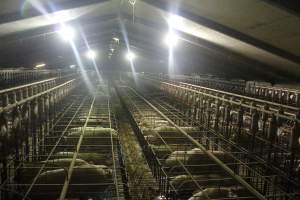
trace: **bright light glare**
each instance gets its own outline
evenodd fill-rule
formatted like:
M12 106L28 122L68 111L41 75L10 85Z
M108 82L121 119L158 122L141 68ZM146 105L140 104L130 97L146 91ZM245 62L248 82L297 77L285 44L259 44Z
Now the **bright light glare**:
M183 24L183 19L180 17L176 15L173 15L173 14L169 16L167 20L167 22L169 26L169 27L174 28L181 27Z
M115 37L111 38L116 42L119 43L119 38Z
M130 61L131 63L136 57L136 56L133 52L129 51L128 51L126 55L126 59Z
M46 64L44 63L40 63L42 64L38 64L34 67L37 68L42 68L46 66Z
M165 36L165 40L164 41L166 44L167 45L170 47L173 47L177 45L179 37L178 39L178 37L173 31L169 31L169 33Z
M68 66L72 69L73 69L77 66L73 64L73 65Z
M48 17L50 22L54 24L58 24L59 23L61 24L67 21L74 19L75 17L75 16L70 14L72 13L68 10L60 10L62 11L58 11L50 14L47 14L47 18Z
M92 50L89 50L86 54L86 56L90 59L95 59L96 57L96 52Z
M58 32L61 37L64 41L72 41L75 37L75 32L73 28L69 26L62 26L60 30Z

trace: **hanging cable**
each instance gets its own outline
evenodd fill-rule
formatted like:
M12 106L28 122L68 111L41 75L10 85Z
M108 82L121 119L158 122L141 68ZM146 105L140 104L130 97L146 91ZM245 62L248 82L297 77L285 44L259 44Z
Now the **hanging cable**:
M132 21L134 25L135 17L135 5L137 0L128 0L129 4L131 4L132 8Z

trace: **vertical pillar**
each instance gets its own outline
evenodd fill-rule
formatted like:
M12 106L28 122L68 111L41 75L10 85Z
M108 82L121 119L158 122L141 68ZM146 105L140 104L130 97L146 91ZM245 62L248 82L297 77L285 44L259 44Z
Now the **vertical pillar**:
M14 154L15 152L14 166L17 167L20 163L20 140L21 122L21 114L20 109L19 107L15 107L17 108L13 109L12 116L12 137L14 141L13 140L14 146ZM18 182L20 174L19 175L19 170L16 171L15 181Z
M219 125L220 111L221 102L218 98L218 100L216 100L215 113L215 121L214 128L217 132L219 129Z
M273 144L274 143L276 139L277 125L277 120L275 115L273 114L272 114L269 126L268 136L267 151L267 165L271 165L272 156ZM268 187L268 183L266 180L264 183L263 193L264 195L268 195L269 188ZM265 173L267 177L270 173L268 169L267 168Z
M23 116L22 115L23 123L23 128L24 132L23 133L24 149L24 156L26 159L26 161L29 161L30 151L30 146L29 142L31 135L30 131L31 117L31 108L30 103L25 103L22 108L22 112Z
M45 109L44 107L45 113L45 124L46 122L45 128L45 132L46 136L49 135L49 131L50 127L49 128L50 123L49 125L50 113L50 101L49 94L46 94L45 99Z
M6 107L9 103L9 99L8 94L4 94L2 97L2 107Z
M198 116L200 124L203 124L204 122L204 100L203 96L200 96L199 103L199 112Z
M7 179L8 178L7 173L7 165L8 161L7 160L8 152L7 148L8 140L8 122L7 118L6 113L2 112L0 115L0 152L1 176L1 183L4 183ZM1 190L1 199L7 199L8 197L8 193L4 191L2 192Z
M294 169L300 166L296 166L299 165L298 160L299 158L296 157L297 151L298 153L300 149L299 145L300 135L300 122L299 124L300 118L300 113L299 111L296 115L296 119L294 122L293 128L292 129L292 133L289 139L289 149L291 153L290 163L289 170L289 174L291 177L295 177L294 174L295 174Z
M38 116L38 104L37 99L36 99L31 102L31 156L33 160L35 160L38 152L37 149L37 130L38 122L37 124Z
M224 113L225 111L225 138L229 139L230 138L229 129L231 121L231 106L230 104L226 104L225 109Z
M252 136L250 150L252 152L254 152L255 149L256 135L259 129L258 124L259 119L259 115L257 111L255 109L252 114L251 125L251 130Z
M241 106L240 106L238 111L238 115L237 124L236 141L239 145L240 143L240 142L242 138L241 134L242 134L243 121L244 111L243 107Z

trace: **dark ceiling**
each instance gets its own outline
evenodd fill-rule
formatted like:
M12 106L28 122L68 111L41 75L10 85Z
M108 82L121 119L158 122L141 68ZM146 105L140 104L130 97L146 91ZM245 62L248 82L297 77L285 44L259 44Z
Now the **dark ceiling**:
M97 50L99 55L97 59L98 66L110 69L116 69L129 70L130 68L125 60L123 55L128 45L139 56L134 63L136 71L167 72L169 52L167 47L163 43L163 39L168 29L167 19L171 13L177 17L174 28L180 37L179 45L174 49L175 69L177 73L209 73L223 76L246 79L258 79L276 82L288 80L298 80L300 76L300 19L298 14L299 6L295 1L289 1L297 6L289 7L284 1L250 0L229 0L222 2L215 0L191 0L187 1L173 0L136 0L134 11L128 0L30 0L23 1L17 0L1 0L0 5L0 64L1 68L24 67L31 68L38 63L46 63L48 68L64 68L77 62L70 44L61 41L57 33L58 23L62 21L76 29L76 38L74 43L81 56L87 49L87 43L91 49ZM113 36L120 38L120 43L112 58L108 59L108 55ZM82 56L83 65L91 65L89 61Z

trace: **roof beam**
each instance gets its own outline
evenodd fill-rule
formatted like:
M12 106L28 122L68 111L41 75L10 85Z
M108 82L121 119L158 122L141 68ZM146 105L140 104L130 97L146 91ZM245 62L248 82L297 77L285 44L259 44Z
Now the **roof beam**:
M109 1L110 0L63 0L65 1L61 1L61 3L57 3L54 5L51 4L46 2L46 5L44 2L44 8L48 13L49 14L64 10L68 10L76 8L94 4L97 4ZM26 11L27 14L26 17L22 16L21 12L20 11L6 14L0 15L0 24L7 23L24 19L26 19L43 15L37 10L32 8ZM55 7L55 10L53 10L53 7Z
M175 14L192 21L227 35L234 38L252 45L269 52L276 55L290 60L297 63L300 63L300 57L266 43L250 36L228 27L221 24L217 23L202 16L193 14L194 13L189 12L186 10L181 9L177 9ZM172 13L171 9L168 3L164 1L160 0L141 0L151 6L152 6L162 10L166 12Z

